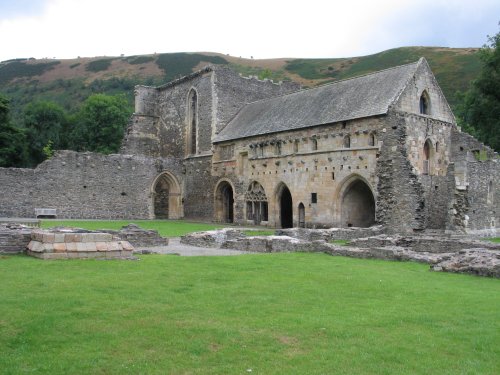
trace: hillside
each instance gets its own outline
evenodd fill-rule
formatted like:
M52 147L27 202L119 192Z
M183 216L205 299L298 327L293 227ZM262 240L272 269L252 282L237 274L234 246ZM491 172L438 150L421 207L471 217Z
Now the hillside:
M244 75L255 75L262 79L267 78L277 81L284 80L293 80L305 86L311 86L355 76L415 61L424 56L428 61L436 76L439 83L452 106L456 105L455 92L466 90L469 84L479 73L480 63L475 49L459 49L428 47L403 47L389 50L372 55L359 57L327 59L298 59L288 58L261 60L247 59L213 53L178 53L132 56L81 58L61 60L53 59L18 59L0 62L0 91L12 99L12 114L15 120L19 117L25 104L35 100L50 100L58 103L68 110L74 109L91 93L100 92L109 94L124 93L132 106L133 88L135 84L158 85L192 72L207 64L220 64L227 65Z

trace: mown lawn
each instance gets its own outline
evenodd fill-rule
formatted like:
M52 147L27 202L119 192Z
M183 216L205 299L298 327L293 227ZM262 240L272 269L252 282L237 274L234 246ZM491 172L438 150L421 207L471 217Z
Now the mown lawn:
M92 230L108 229L117 230L130 223L136 224L145 229L153 229L158 231L161 236L168 237L177 237L191 232L212 230L217 228L221 228L224 226L210 223L190 222L179 220L41 220L41 228L48 228L58 226L74 227Z
M160 255L142 256L140 261L109 261L85 260L44 261L24 256L3 256L0 260L0 374L303 374L500 374L500 280L462 275L428 272L428 266L422 264L334 257L322 254L283 253L224 257L184 257Z

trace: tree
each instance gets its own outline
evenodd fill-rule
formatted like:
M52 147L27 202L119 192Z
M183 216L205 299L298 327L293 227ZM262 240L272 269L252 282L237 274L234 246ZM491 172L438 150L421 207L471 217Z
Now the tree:
M67 119L67 115L62 107L57 104L52 102L42 101L28 104L25 108L24 115L24 125L27 133L29 152L30 150L30 165L35 166L47 158L47 153L43 150L46 148L60 149L65 147L64 131L68 124Z
M10 120L10 113L9 101L6 97L0 94L0 167L19 167L24 166L26 155L26 149L25 144L26 140L24 132L20 129L13 126Z
M482 64L482 70L478 78L472 83L471 87L462 97L461 103L457 111L459 123L466 130L470 132L483 142L487 144L496 150L500 150L500 41L500 32L492 37L488 37L488 43L479 51Z
M119 95L111 96L103 94L93 94L87 98L79 111L76 115L75 125L71 135L72 149L80 151L93 151L107 154L119 151L126 126L132 110L123 95Z

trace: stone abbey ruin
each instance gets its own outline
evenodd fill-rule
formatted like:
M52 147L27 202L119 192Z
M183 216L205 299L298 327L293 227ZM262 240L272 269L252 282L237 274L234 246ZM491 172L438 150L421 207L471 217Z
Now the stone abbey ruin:
M58 218L126 219L181 218L211 220L224 223L257 224L278 228L368 227L375 224L382 225L387 232L411 233L432 230L493 235L498 231L500 194L497 188L500 176L498 156L471 136L462 132L426 61L422 58L417 62L305 90L290 82L278 83L243 77L226 67L211 66L159 87L136 86L135 110L126 133L120 154L107 155L61 151L34 169L0 168L0 217L34 217L36 208L56 209Z

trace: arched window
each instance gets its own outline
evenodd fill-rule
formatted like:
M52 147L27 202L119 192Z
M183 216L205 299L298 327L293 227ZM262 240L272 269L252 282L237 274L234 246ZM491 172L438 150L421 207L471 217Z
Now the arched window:
M198 100L196 91L193 88L189 93L188 98L187 109L188 107L187 124L188 131L187 140L187 146L188 154L197 154L197 128L198 116L197 112L198 108Z
M349 135L346 135L343 140L343 147L346 148L350 148L351 146L351 139Z
M299 141L297 140L295 140L293 144L293 152L296 153L299 151Z
M318 142L316 138L312 138L311 140L312 144L311 149L312 151L316 151L318 148Z
M430 114L430 102L429 97L426 91L424 91L421 96L419 104L420 114L424 114L426 115Z
M371 146L375 146L375 137L374 133L370 133L369 136L368 141L368 145Z

